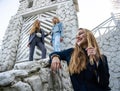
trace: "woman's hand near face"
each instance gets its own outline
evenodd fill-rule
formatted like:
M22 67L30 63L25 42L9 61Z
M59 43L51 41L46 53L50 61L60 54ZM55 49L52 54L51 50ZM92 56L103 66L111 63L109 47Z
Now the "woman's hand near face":
M61 65L59 57L53 57L52 60L51 67L52 71L56 71L61 68Z
M88 48L86 48L88 56L92 55L91 56L97 55L96 54L96 48L90 47Z

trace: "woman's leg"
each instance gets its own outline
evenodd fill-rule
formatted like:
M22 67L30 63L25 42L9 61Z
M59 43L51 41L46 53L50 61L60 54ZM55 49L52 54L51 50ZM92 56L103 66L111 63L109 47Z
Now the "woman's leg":
M30 45L30 52L29 57L29 61L33 61L33 58L35 46L35 42L32 42Z
M53 39L52 42L53 49L55 52L55 39Z
M37 43L37 45L40 49L42 53L42 59L45 58L46 58L46 50L45 46L42 42L38 42L40 43Z
M60 51L60 35L56 35L55 37L54 44L54 51Z

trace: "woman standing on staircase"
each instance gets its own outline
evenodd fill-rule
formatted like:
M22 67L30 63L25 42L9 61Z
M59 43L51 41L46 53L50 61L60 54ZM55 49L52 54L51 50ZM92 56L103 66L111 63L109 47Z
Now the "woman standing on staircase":
M54 25L52 28L52 38L51 42L54 49L54 51L60 51L60 42L64 41L63 40L63 28L62 24L59 19L58 17L53 17L52 21Z
M56 72L60 67L61 69L61 65L60 61L62 60L66 60L68 65L68 69L70 74L70 76L74 91L110 91L109 84L109 76L110 78L109 72L107 60L107 57L105 55L101 55L100 50L98 46L97 42L92 32L87 29L80 28L78 31L76 38L76 43L74 48L72 48L58 52L54 52L50 54L50 62L52 71Z
M28 45L30 49L29 60L29 61L33 61L33 57L35 46L39 47L39 48L42 52L42 58L46 58L46 49L44 43L44 38L50 34L51 33L49 33L45 35L44 32L40 27L40 21L39 20L35 20L35 22L34 22L32 27L30 31L29 41Z

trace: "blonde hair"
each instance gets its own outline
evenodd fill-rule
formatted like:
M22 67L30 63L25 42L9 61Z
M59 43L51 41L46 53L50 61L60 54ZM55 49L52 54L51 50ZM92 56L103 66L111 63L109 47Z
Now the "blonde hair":
M76 44L73 52L71 57L69 66L68 67L70 74L79 73L85 69L86 69L87 59L87 57L84 51L81 46L79 46ZM89 46L87 45L92 45L90 46L96 48L97 53L95 54L98 54L94 57L93 58L95 61L96 56L99 57L101 57L100 51L96 40L94 36L91 31L87 29L79 28L79 30L83 30L85 32L87 39L86 37L87 41L87 44L86 42L87 49Z
M34 22L30 31L30 34L34 33L35 31L40 29L40 22L37 18L37 20L34 21L36 22Z
M53 17L52 22L54 25L57 23L61 22L60 21L58 17ZM54 19L58 20L55 22Z

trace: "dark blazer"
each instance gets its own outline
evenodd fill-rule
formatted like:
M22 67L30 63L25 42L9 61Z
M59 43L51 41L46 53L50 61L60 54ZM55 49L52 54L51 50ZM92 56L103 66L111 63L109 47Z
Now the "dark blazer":
M86 66L86 69L82 71L78 74L74 74L70 76L74 91L110 91L110 89L108 85L109 85L109 76L110 78L109 71L107 61L107 57L105 56L103 54L103 57L105 57L104 60L104 62L101 58L97 59L99 60L98 67L97 67L95 62L94 65L91 65L89 62L89 56L88 58L87 53L84 49L84 51L87 57L87 62L88 62ZM50 59L49 63L50 62L51 65L51 57L54 53L55 54L59 55L60 59L60 60L64 60L67 61L68 66L71 58L71 55L74 49L72 48L59 52L54 52L49 55ZM99 83L98 80L98 76L99 78Z
M41 41L44 45L44 37L48 36L48 34L45 35L44 32L45 31L41 29L41 35L43 35L39 38L41 38ZM32 33L29 37L29 44L31 44L32 40L35 38L36 34L37 33Z

